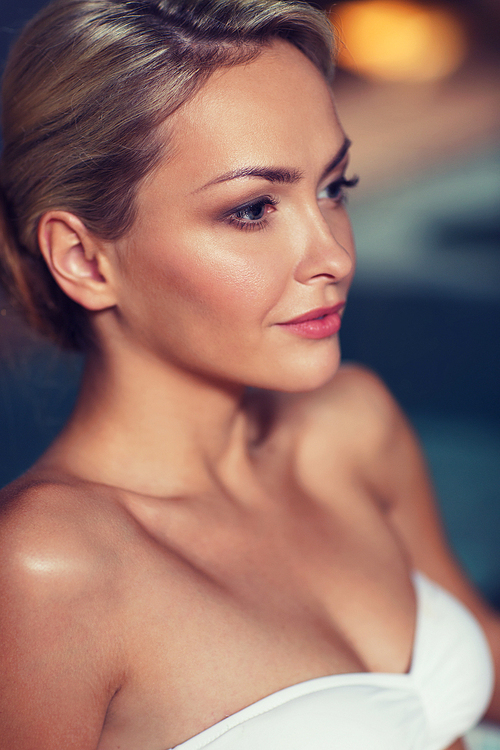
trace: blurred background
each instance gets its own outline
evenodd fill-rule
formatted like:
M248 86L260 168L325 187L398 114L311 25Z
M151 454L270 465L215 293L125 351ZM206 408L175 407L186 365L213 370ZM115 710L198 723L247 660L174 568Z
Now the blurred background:
M500 161L500 0L449 0L412 3L393 0L355 0L336 4L313 2L328 11L338 31L338 68L336 88L340 117L353 143L352 172L360 174L361 182L349 201L359 253L359 268L344 321L342 336L344 359L366 363L384 378L417 428L428 457L450 541L470 576L493 603L500 607ZM0 487L27 469L57 432L71 410L82 364L79 357L60 353L28 331L0 295ZM0 65L21 26L44 4L41 0L18 0L0 8Z
M333 5L329 13L339 34L339 65L336 90L340 117L353 142L352 170L360 174L360 185L349 200L359 255L358 269L342 331L343 357L367 363L385 379L421 435L435 483L450 541L462 563L490 601L500 607L500 31L500 0L456 0L416 3L375 0L360 0Z

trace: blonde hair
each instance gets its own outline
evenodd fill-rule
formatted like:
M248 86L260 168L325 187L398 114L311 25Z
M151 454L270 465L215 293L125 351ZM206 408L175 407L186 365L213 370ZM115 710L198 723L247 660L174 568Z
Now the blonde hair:
M90 328L86 311L62 292L48 270L37 244L37 225L43 214L52 209L67 210L78 216L90 231L105 239L117 239L129 229L135 219L135 196L139 183L163 156L157 136L158 126L200 88L214 70L249 60L274 39L283 39L299 48L330 82L333 73L331 28L323 14L305 3L282 0L54 0L27 25L12 50L4 73L2 122L4 149L0 162L0 276L7 290L33 326L66 348L83 349L90 343Z

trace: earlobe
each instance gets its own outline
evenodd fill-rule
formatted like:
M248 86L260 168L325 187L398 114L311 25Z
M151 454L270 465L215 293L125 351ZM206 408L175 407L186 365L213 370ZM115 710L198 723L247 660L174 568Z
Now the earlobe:
M103 243L91 235L81 221L71 213L64 211L51 211L44 215L38 225L38 240L41 251L54 278L63 291L71 298L89 310L101 310L114 306L116 301L113 291L111 269L108 259L103 253Z

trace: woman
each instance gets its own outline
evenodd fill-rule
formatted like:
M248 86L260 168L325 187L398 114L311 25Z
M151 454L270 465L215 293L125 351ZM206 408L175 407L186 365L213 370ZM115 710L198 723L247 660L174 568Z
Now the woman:
M491 699L492 660L500 662L500 623L464 579L444 544L422 459L412 433L384 386L360 367L339 368L338 329L354 267L354 246L344 202L349 144L332 104L329 31L321 15L307 6L273 0L55 0L30 24L13 50L5 77L4 144L1 172L5 211L2 259L4 281L33 324L64 345L86 350L87 362L79 399L65 430L29 472L2 492L2 746L15 750L124 750L294 748L458 749L464 747L459 737L481 716ZM499 692L491 700L490 716L500 718Z

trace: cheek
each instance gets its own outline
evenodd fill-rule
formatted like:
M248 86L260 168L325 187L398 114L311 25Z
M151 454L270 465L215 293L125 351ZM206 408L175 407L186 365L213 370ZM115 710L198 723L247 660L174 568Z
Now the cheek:
M147 273L164 304L169 299L175 302L182 302L182 309L202 314L215 319L219 312L231 312L240 316L261 317L276 303L283 291L285 280L281 283L270 253L263 252L261 247L257 253L245 252L236 252L234 247L235 239L232 248L225 247L219 242L186 243L171 245L168 252L162 251L150 253Z

